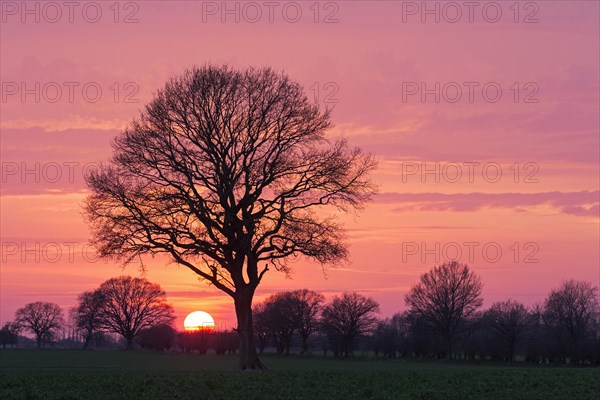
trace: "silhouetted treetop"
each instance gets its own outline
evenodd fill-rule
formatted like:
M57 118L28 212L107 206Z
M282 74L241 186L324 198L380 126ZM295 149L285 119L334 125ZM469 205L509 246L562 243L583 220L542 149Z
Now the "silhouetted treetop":
M35 334L38 349L42 347L42 342L46 340L51 339L53 335L57 335L64 324L63 310L57 304L48 302L39 302L29 303L15 312L15 322L23 328Z
M255 262L282 260L291 254L300 253L325 263L338 261L347 255L340 226L330 217L317 215L311 210L316 206L330 204L345 210L348 206L359 207L374 193L366 174L375 167L374 160L341 140L331 143L323 136L330 123L329 112L321 113L317 105L310 103L299 85L267 68L242 71L207 66L188 70L182 76L171 79L127 130L114 140L114 156L110 164L90 174L87 180L94 192L86 208L101 254L129 261L139 254L162 252L171 253L177 261L186 264L190 258L204 255L223 266L241 262L245 254L251 254ZM236 275L228 276L211 267L195 271L222 289L235 287Z
M411 317L418 320L432 330L442 334L447 342L448 357L452 352L452 345L456 334L464 320L472 315L483 303L481 295L483 285L480 278L470 270L467 265L453 261L436 266L426 273L420 276L420 281L412 287L405 297L405 302L410 308L409 313Z
M150 282L146 279L127 276L121 276L104 281L97 290L102 298L98 318L103 329L119 334L126 340L128 349L133 348L133 341L142 330L163 324L170 325L175 320L173 307L167 303L166 294L160 285Z

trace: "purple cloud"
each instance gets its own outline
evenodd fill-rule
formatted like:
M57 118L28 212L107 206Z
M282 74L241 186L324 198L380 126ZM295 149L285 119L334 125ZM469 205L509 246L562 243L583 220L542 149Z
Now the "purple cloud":
M548 205L554 208L560 213L577 216L590 217L598 217L600 209L600 191L590 191L568 192L552 191L554 192L528 193L460 193L456 194L434 193L384 193L377 196L376 201L383 204L394 204L399 205L392 210L396 212L415 211L445 211L468 212L477 211L484 208L514 208L520 211L525 207Z

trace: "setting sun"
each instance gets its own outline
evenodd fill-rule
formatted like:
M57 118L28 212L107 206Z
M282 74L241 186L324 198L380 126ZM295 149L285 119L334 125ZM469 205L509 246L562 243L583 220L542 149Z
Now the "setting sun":
M202 311L196 311L191 313L185 318L184 323L184 328L186 331L209 330L213 330L215 326L214 320L210 314L206 312Z

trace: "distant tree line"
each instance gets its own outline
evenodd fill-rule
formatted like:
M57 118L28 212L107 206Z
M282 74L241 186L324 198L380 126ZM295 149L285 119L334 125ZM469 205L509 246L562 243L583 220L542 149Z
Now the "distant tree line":
M82 337L83 348L88 348L91 343L103 344L109 341L104 337L108 334L116 334L121 337L127 348L132 348L135 340L145 330L158 325L171 325L175 318L173 308L167 302L165 293L159 285L151 283L147 279L123 276L107 280L94 290L81 293L78 297L78 305L69 310L70 328L69 337ZM46 302L34 302L26 305L15 312L15 321L6 323L2 329L2 345L15 345L19 334L23 332L33 333L38 348L57 342L61 337L61 332L64 340L65 317L63 311L57 304Z
M320 348L326 352L331 349L335 356L349 356L353 355L357 341L369 336L374 332L377 324L377 319L375 315L379 310L378 302L357 292L346 292L339 296L335 296L330 303L326 304L324 296L314 291L304 289L278 293L269 297L263 302L255 306L253 314L256 335L260 353L263 353L268 344L274 345L277 354L289 354L294 334L299 337L301 344L301 352L306 353L309 349L309 340L316 341Z
M569 280L552 289L544 301L529 308L512 299L496 302L488 310L481 310L481 280L465 266L452 261L434 268L422 276L419 282L411 288L405 299L409 309L381 322L372 337L375 351L389 358L402 357L432 357L459 358L473 360L502 360L513 362L518 354L528 362L541 363L545 362L570 363L591 362L600 364L600 320L598 301L598 289L588 282Z
M123 276L106 280L97 290L82 293L78 298L78 305L70 310L71 317L76 327L82 334L84 338L84 348L87 348L91 339L96 332L112 332L118 334L125 340L127 348L133 348L134 340L146 329L159 325L171 325L175 319L173 307L167 303L166 294L159 284L150 283L147 279Z
M404 358L448 358L470 360L502 360L511 363L518 360L536 363L600 363L600 313L597 288L585 281L568 280L551 290L543 302L528 307L512 299L497 302L482 310L482 283L480 278L464 264L450 262L435 267L421 276L418 282L411 287L404 299L407 309L388 318L378 320L379 306L374 299L356 292L345 292L327 302L322 294L308 289L280 292L253 306L253 325L259 352L271 351L281 355L321 352L326 356L330 352L336 357L353 357L359 352L389 359ZM173 326L173 309L166 301L166 294L159 286L144 279L124 276L107 280L96 290L82 293L78 298L78 305L69 311L73 335L77 335L83 348L116 345L109 335L118 335L126 348L136 346L153 350L172 350L205 354L209 349L219 354L232 354L240 350L237 335L234 331L191 331L177 332ZM22 332L34 334L38 348L57 342L65 322L63 312L57 304L36 302L25 305L16 312L14 321L6 323L0 331L0 342L3 347L16 345Z
M279 354L288 354L295 341L301 353L306 353L311 345L313 350L330 351L337 357L353 356L356 350L373 353L378 357L391 358L449 358L473 360L502 360L513 363L517 358L534 363L600 363L600 314L598 300L598 289L588 282L570 280L551 290L544 301L529 308L512 299L496 302L487 310L482 309L482 281L467 266L456 262L449 262L435 267L423 275L404 297L407 310L382 320L375 317L380 308L375 300L355 292L346 292L326 304L322 295L308 290L281 292L269 297L254 308L254 321L260 353L270 346Z
M104 281L96 290L82 292L77 299L77 305L69 310L67 320L63 311L57 304L46 302L36 302L27 304L16 312L14 321L6 322L0 331L0 343L5 348L9 346L15 347L19 342L30 341L22 333L34 334L36 348L58 345L62 347L103 348L120 346L112 337L116 336L121 338L121 345L129 349L138 346L145 349L162 351L171 349L204 354L210 349L218 354L235 353L240 347L236 332L228 331L177 332L173 325L175 319L173 307L167 303L166 294L160 286L145 279L121 276Z

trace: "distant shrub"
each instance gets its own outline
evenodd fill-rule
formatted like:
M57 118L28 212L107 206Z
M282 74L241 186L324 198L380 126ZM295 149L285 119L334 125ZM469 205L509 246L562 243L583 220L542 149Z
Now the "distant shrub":
M165 324L161 324L142 330L138 336L137 342L141 347L145 349L162 351L167 350L175 344L176 333L175 329L170 326Z

